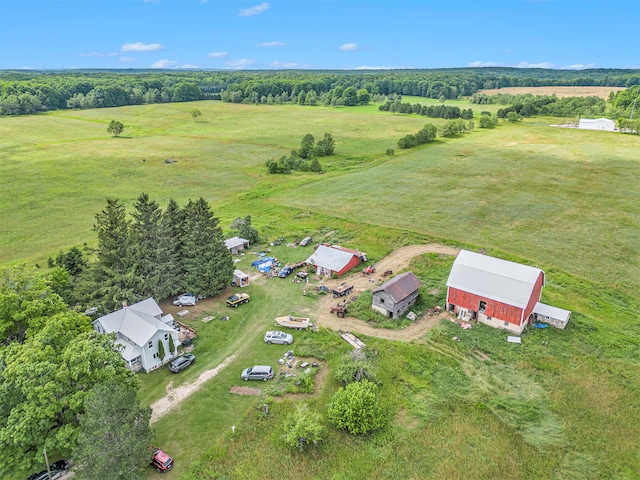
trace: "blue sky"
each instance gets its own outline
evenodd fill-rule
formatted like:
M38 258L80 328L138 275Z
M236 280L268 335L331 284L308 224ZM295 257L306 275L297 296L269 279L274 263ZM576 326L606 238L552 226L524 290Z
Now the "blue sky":
M0 0L0 69L127 68L276 69L440 68L478 66L536 67L562 69L601 68L640 68L640 0L273 0L266 2L256 0Z

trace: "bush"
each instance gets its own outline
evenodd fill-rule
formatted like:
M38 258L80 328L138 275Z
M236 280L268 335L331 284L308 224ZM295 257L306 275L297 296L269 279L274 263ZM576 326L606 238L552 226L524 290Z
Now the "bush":
M309 410L308 405L304 403L297 405L295 411L286 417L284 424L284 429L285 433L282 437L285 444L290 447L296 448L302 452L308 444L318 445L325 437L326 431L321 422L321 415L317 412Z
M386 155L393 156L395 153L394 149L389 148L389 149L386 150Z
M328 407L328 419L337 428L346 430L351 434L366 434L379 429L384 426L385 419L384 410L381 403L377 385L365 379L361 382L351 383L345 387L341 387L334 395Z

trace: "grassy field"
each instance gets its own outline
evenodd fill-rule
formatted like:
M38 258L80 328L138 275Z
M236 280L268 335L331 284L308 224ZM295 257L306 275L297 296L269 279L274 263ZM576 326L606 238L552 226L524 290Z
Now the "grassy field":
M181 203L202 196L210 202L224 229L234 217L250 214L263 238L311 236L362 249L374 262L399 246L432 241L479 250L539 266L548 274L542 301L574 311L567 330L527 331L520 346L505 343L505 333L481 326L465 332L446 322L409 345L364 337L372 360L379 368L388 415L386 428L374 435L354 438L329 427L327 441L306 455L287 450L279 442L285 416L302 400L323 414L337 385L331 373L350 349L335 333L324 331L295 334L294 353L321 359L325 374L311 397L238 396L229 393L230 386L238 385L240 369L255 363L275 363L286 348L265 345L261 339L276 315L314 309L315 299L300 295L299 287L287 280L257 281L247 289L253 301L231 312L230 322L218 320L228 311L221 298L209 300L207 312L186 321L197 328L196 364L177 376L162 370L143 376L142 402L149 404L166 394L166 387L188 383L234 354L236 358L218 376L155 425L159 443L176 457L176 467L165 479L248 478L342 479L361 478L561 479L640 478L640 326L636 317L640 279L640 201L637 186L639 137L616 134L549 128L563 119L537 118L470 133L406 152L397 148L396 140L435 119L378 112L377 106L346 108L236 105L204 102L54 113L32 117L0 118L0 265L22 260L45 265L47 257L71 246L95 243L90 227L106 196L116 196L129 205L143 191L164 206L170 197ZM319 139L327 131L337 140L336 155L323 161L326 173L267 176L262 165L267 159L289 153L307 132ZM411 267L430 288L444 290L446 260L423 256ZM283 262L303 260L300 250L278 247L273 251ZM109 138L105 129L112 118L125 123L124 138ZM204 115L195 123L189 113L195 105ZM253 256L247 255L238 266L246 270ZM216 315L216 321L201 323L204 314ZM269 403L269 416L260 414L263 403ZM387 148L396 148L395 156L384 155Z

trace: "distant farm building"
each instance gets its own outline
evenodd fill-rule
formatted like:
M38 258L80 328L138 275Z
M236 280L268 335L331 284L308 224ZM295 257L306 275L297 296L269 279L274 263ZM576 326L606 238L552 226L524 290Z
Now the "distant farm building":
M583 129L596 130L611 131L615 131L615 122L611 120L604 118L600 118L598 119L580 119L579 123L578 128Z
M560 329L564 329L568 322L571 314L571 312L566 310L555 307L538 302L534 308L534 321L546 323Z
M545 278L544 272L540 269L484 255L462 250L454 262L447 283L447 309L456 313L459 319L467 321L473 319L491 326L508 330L520 334L533 317L534 309L539 301Z
M249 248L249 240L237 237L237 236L224 241L227 248L234 255L238 254L241 251Z
M404 314L416 301L421 283L419 279L411 272L407 272L397 276L381 285L373 291L372 308L377 311L390 318L397 318Z
M336 245L328 245L320 244L313 254L304 262L307 264L316 268L316 274L329 277L335 273L339 276L345 273L361 263L366 261L366 254L357 250L354 250Z

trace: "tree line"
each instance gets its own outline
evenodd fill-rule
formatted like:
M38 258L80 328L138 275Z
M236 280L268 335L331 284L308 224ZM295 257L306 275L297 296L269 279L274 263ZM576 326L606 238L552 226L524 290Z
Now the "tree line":
M317 157L329 156L334 154L335 146L335 142L330 133L325 133L323 139L315 143L315 139L312 134L307 134L303 137L299 150L292 150L289 156L282 155L278 160L274 159L269 159L265 164L268 173L273 174L288 174L294 171L299 171L322 172L322 167Z
M182 208L172 198L164 210L144 192L135 201L130 219L125 206L119 199L108 198L104 209L97 214L94 227L99 245L92 261L88 262L77 247L61 253L54 259L49 259L49 266L54 267L53 289L71 305L96 308L102 315L122 307L122 302L134 303L149 297L161 299L187 291L199 297L214 296L224 290L232 277L233 263L231 255L225 245L222 229L205 199L191 200ZM235 220L232 226L253 243L259 235L251 225L251 217Z
M619 69L562 70L499 68L462 68L454 69L374 71L247 71L240 72L204 71L112 70L104 71L78 70L56 71L0 71L0 115L21 115L68 108L101 108L143 104L208 100L222 100L238 103L269 103L269 98L275 102L312 104L316 102L347 106L361 103L358 93L365 90L370 98L395 94L450 99L472 95L481 89L501 88L514 86L587 85L632 87L640 84L640 71Z
M455 119L460 118L468 120L473 119L473 111L471 108L467 109L462 109L456 106L434 105L424 105L419 103L413 104L406 102L401 102L401 99L397 98L394 101L388 100L383 104L378 107L380 111L388 111L395 113L416 114L433 118Z

